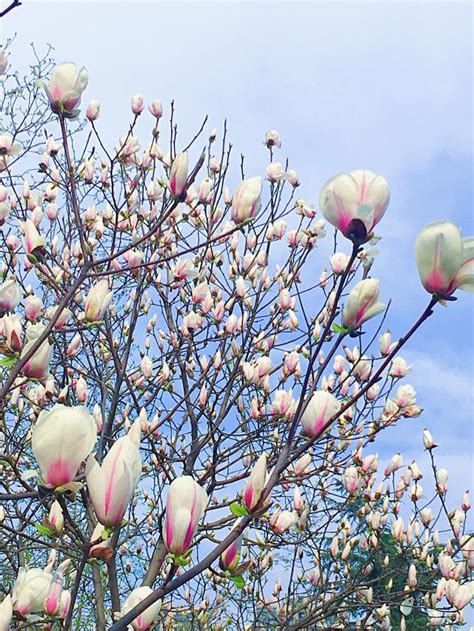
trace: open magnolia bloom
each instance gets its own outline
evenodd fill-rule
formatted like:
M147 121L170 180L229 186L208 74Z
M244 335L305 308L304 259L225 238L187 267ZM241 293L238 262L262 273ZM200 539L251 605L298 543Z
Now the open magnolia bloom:
M42 479L46 485L54 487L62 486L74 480L81 464L85 460L92 450L96 437L97 430L94 418L85 407L81 406L68 407L57 403L52 409L42 411L39 415L32 434L32 449L39 466Z
M131 627L136 631L146 631L152 627L156 620L161 608L161 600L158 600L147 608L147 609L136 617L131 624ZM143 586L133 590L125 601L121 611L121 615L125 615L127 613L151 594L153 590L147 586Z
M8 135L0 135L0 172L6 169L8 165L8 159L17 155L21 151L21 147L18 143L14 143L12 137Z
M44 603L49 591L52 579L52 575L48 571L38 568L26 569L22 567L19 571L12 593L13 609L23 616L42 611Z
M349 173L337 175L326 182L321 189L319 204L324 217L346 237L359 244L365 243L370 236L374 228L381 220L387 208L390 199L390 195L387 182L384 177L367 170L356 170Z
M91 500L98 519L103 525L112 526L120 524L137 485L142 469L142 465L139 448L140 443L141 421L140 416L132 426L127 435L117 440L105 457L101 466L92 454L89 458L86 467L86 477Z
M44 88L51 105L51 109L56 113L63 113L66 117L71 118L76 117L79 112L76 108L80 103L81 97L83 92L87 86L89 77L86 68L83 67L78 71L76 64L72 62L65 62L55 67L52 74L48 85L43 81L38 82L40 86Z
M180 555L185 553L189 548L200 520L204 514L208 501L207 492L190 476L177 477L170 485L166 505L166 513L163 531L163 536L166 547L171 553Z
M449 221L442 221L427 225L419 234L416 241L415 254L417 267L423 287L430 293L445 297L450 296L457 288L474 293L474 237L468 237L463 239L460 232L455 224Z

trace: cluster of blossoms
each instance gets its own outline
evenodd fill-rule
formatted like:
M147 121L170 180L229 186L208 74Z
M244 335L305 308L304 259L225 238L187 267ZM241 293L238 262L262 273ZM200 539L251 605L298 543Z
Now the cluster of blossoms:
M432 493L421 487L422 469L396 453L383 469L371 447L381 431L422 414L414 387L404 381L411 369L399 351L439 304L449 302L458 289L473 291L474 243L448 221L430 224L416 238L415 261L430 302L408 333L394 340L377 318L387 307L380 299L380 281L372 277L374 232L387 210L390 196L386 178L364 169L338 175L323 185L317 207L298 197L299 173L273 160L282 138L272 129L263 137L270 156L260 175L242 178L228 187L231 150L224 127L221 148L216 148L217 130L209 132L206 149L192 160L195 141L178 153L176 128L171 124L169 143L162 136L163 103L155 99L147 109L140 94L131 99L132 123L113 149L106 150L98 130L102 116L99 101L90 101L82 121L80 105L89 73L70 62L51 68L45 59L21 89L38 107L25 116L13 112L10 127L0 139L0 353L1 566L5 569L0 608L0 631L36 623L48 628L147 629L215 628L219 629L281 628L282 623L303 628L409 629L462 624L464 609L473 597L474 538L466 532L469 493L456 508L447 508L447 471L434 462L436 443L427 429L421 438L431 462ZM151 133L144 150L135 133L138 118L150 115ZM8 89L5 55L0 57L4 102L19 96ZM336 229L336 245L330 253L324 251L328 223ZM375 327L376 349L361 336L367 325ZM11 552L23 549L23 537L35 544L32 554Z

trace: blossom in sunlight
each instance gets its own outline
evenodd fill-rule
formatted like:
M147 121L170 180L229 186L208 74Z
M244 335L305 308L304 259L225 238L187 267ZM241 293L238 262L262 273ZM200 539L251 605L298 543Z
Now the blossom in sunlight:
M43 610L44 602L48 594L50 588L52 577L50 573L42 569L36 568L28 569L20 567L17 578L13 588L12 594L13 610L23 616L33 613L41 612Z
M337 252L330 257L330 263L332 270L334 274L342 274L345 270L348 264L349 260L349 256L341 252Z
M136 116L141 114L144 108L144 101L142 96L140 95L136 95L131 98L131 107L132 113L136 115Z
M65 62L56 66L53 71L48 85L43 81L39 82L40 87L43 87L50 102L51 108L57 114L61 113L68 117L76 117L79 113L76 108L80 103L82 94L88 85L89 76L85 67L78 69L75 63L71 62Z
M11 311L20 303L22 296L22 290L20 286L14 279L10 279L0 284L0 311L5 311L3 312Z
M448 220L427 225L419 234L416 241L415 250L416 263L422 284L427 292L444 297L450 296L457 288L470 292L474 292L474 237L468 237L463 239L456 225Z
M275 146L279 148L281 147L281 140L279 132L275 130L268 130L265 134L263 144L269 148Z
M259 213L261 207L262 179L259 177L253 177L244 180L240 183L232 199L232 220L238 224L253 218Z
M422 435L424 448L428 450L430 450L436 447L437 447L437 443L434 440L429 430L425 428Z
M148 109L153 116L158 119L163 115L163 106L160 100L156 99L150 104Z
M411 366L408 366L405 359L401 356L397 356L392 360L391 365L389 372L389 375L393 377L405 377L411 369Z
M25 315L28 320L36 320L41 314L43 310L44 306L42 300L38 296L34 295L28 295L25 300Z
M117 158L120 162L126 166L133 164L136 157L136 153L139 151L140 147L138 139L133 136L130 135L126 136L122 136L119 141L115 148Z
M131 623L131 627L136 631L146 631L153 626L160 611L161 607L161 600L157 600L134 619ZM133 590L126 599L123 605L121 612L122 617L151 594L153 590L147 586L142 586Z
M14 143L13 138L8 135L0 135L0 172L6 169L8 165L8 159L15 156L21 151L21 147L18 143Z
M301 418L304 434L310 437L314 437L320 435L324 430L329 422L338 414L340 407L340 403L330 392L319 390L313 393Z
M388 185L384 177L367 170L356 170L349 173L337 175L329 180L323 185L320 195L319 202L320 208L325 218L346 237L358 244L363 243L369 239L374 228L381 220L387 208L390 197Z
M11 595L7 595L0 604L0 631L9 631L13 612L12 598Z
M219 564L221 569L233 572L239 564L240 555L240 551L242 543L243 538L243 534L241 534L229 545L221 555L219 560ZM235 523L233 529L241 522L239 518Z
M166 547L171 553L180 555L186 552L190 546L200 520L204 514L208 501L207 492L190 476L186 475L177 478L171 483L168 493L166 504L166 511L163 532L163 536Z
M3 50L0 50L0 76L5 74L8 66L8 57L7 53Z
M364 279L356 284L350 291L345 303L343 311L343 324L345 328L356 329L366 321L382 312L385 308L385 304L379 302L379 281L375 279Z
M252 510L257 505L267 480L267 454L263 453L259 458L254 466L243 491L243 500L244 504L248 510Z
M55 487L62 486L74 480L81 464L91 452L96 439L97 428L94 418L84 406L67 407L61 404L56 404L53 408L41 411L32 432L32 450L38 464L43 482L49 486Z
M28 377L38 379L44 379L48 376L49 366L53 349L49 342L48 337L44 341L28 360L23 367L23 373ZM22 350L21 357L25 357L36 344L39 337L42 336L46 326L40 322L33 324L29 324L26 329L26 339Z
M135 490L142 470L142 463L139 448L140 442L141 420L139 417L127 434L116 441L104 458L103 463L99 464L93 455L89 456L86 467L86 478L90 496L97 518L103 525L112 526L120 524Z
M86 110L86 116L88 120L92 122L96 121L99 117L100 113L100 102L94 99L89 102L89 103Z
M198 272L194 265L192 261L188 259L179 259L176 264L172 269L172 273L175 279L175 280L179 281L187 279L197 277Z
M62 606L61 598L63 590L64 573L72 561L68 559L61 564L56 572L53 574L47 596L44 603L44 611L47 615L52 616L58 615Z
M173 161L170 172L170 183L169 181L170 190L174 197L180 198L185 192L188 175L189 161L187 152L185 152L177 155Z
M84 311L86 320L90 322L94 322L102 320L112 299L113 294L109 290L109 283L107 279L103 279L91 287L87 296Z
M52 504L49 513L48 517L48 521L55 529L59 534L62 530L64 525L64 517L62 508L59 502L56 499Z
M16 314L11 316L3 316L1 321L0 328L3 328L3 333L8 347L11 351L16 352L20 351L23 345L22 336L22 328L21 319Z
M359 476L357 468L353 466L346 468L342 476L341 480L344 487L348 492L352 494L356 493L359 487Z
M277 508L270 518L269 523L270 527L278 534L282 534L295 524L298 519L296 514L288 510L281 510L279 506Z
M24 225L24 236L23 243L28 256L36 258L44 256L45 251L45 237L39 233L35 225L31 219L27 219Z

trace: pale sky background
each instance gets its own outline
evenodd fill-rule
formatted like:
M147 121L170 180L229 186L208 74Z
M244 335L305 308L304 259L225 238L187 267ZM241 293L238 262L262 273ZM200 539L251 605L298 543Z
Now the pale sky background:
M394 300L388 320L395 338L403 334L429 300L418 280L412 252L417 232L428 222L449 218L459 226L465 237L474 233L472 182L472 2L328 2L212 2L47 2L24 0L24 4L2 21L2 38L18 33L10 62L20 69L30 62L29 43L54 45L57 62L73 61L88 68L91 79L82 103L96 97L102 104L102 117L99 128L108 142L115 143L130 119L130 96L141 92L147 102L159 97L165 105L174 98L183 142L193 135L205 114L210 115L209 130L227 118L237 166L239 153L247 155L247 175L264 175L268 155L260 140L268 128L278 129L284 142L277 159L289 157L302 182L297 195L316 205L321 184L335 173L364 167L386 176L393 198L378 232L383 238L373 274L381 279L382 298ZM458 301L440 309L403 353L414 367L409 380L418 390L418 402L426 411L420 419L407 419L375 443L384 460L401 450L407 463L415 457L429 478L427 460L422 453L421 432L426 425L441 445L437 452L438 465L449 468L451 493L449 507L459 507L462 491L473 486L473 296L460 292Z

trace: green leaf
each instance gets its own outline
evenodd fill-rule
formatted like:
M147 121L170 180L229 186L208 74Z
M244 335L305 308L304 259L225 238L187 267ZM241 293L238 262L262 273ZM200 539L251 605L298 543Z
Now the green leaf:
M0 360L0 366L6 366L8 367L12 365L16 362L16 357L5 357L1 359Z
M244 506L237 502L233 502L230 506L230 510L234 516L239 517L246 516L250 515L248 509Z
M231 581L235 584L237 588L242 589L245 585L245 580L243 576L238 575L236 576L231 576L229 577Z
M343 333L345 334L349 332L351 330L347 328L342 326L335 323L333 323L332 328L334 332L339 333Z
M36 523L35 526L36 530L40 533L48 537L52 537L54 533L51 529L39 523Z

